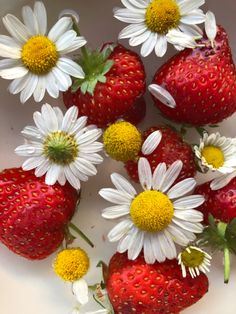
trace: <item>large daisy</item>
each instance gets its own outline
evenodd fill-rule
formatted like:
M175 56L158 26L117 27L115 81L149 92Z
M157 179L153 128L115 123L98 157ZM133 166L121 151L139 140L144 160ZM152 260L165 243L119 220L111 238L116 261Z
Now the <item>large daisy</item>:
M72 84L71 76L78 78L84 78L84 72L80 66L65 55L76 50L86 44L86 40L82 37L78 36L72 28L73 22L71 17L61 17L58 21L51 29L46 36L47 26L47 19L46 10L42 2L35 2L33 11L29 6L22 7L22 13L24 24L17 18L14 15L8 14L3 18L3 24L12 37L0 35L0 56L6 58L0 61L0 76L5 79L13 80L9 86L9 91L13 94L20 93L20 99L23 104L33 95L36 102L42 101L46 90L51 97L56 98L59 96L59 91L66 91Z
M85 116L78 118L78 108L74 106L69 109L64 116L61 110L57 107L52 107L48 104L44 104L42 108L41 112L35 112L33 116L36 127L34 126L28 126L23 129L22 133L27 140L26 144L17 147L15 151L18 155L28 157L28 158L23 164L22 168L27 171L35 168L35 174L38 178L46 173L45 182L49 185L53 185L57 181L63 186L67 179L71 185L76 189L80 189L80 181L87 181L89 176L96 175L97 171L94 165L101 163L103 159L97 152L101 151L103 147L102 143L95 141L101 136L102 131L94 126L90 127L86 127L87 117Z
M227 138L223 136L221 136L219 132L211 134L209 135L206 131L200 141L199 146L195 145L194 148L195 154L199 161L199 166L203 169L217 171L224 174L231 173L236 170L236 143L235 139L231 138Z
M141 55L145 57L149 55L154 49L157 57L161 57L167 52L167 44L168 42L174 45L176 49L180 50L186 47L193 48L196 46L195 39L202 38L202 32L196 24L204 23L205 19L205 16L199 7L205 3L205 0L120 0L126 8L114 8L114 16L121 21L130 24L121 31L118 39L129 38L129 44L132 46L142 45L141 50Z
M106 200L117 205L111 207L105 208L102 213L103 218L112 219L123 217L123 220L114 227L108 234L108 239L112 242L119 241L117 251L121 253L128 251L128 258L132 260L136 259L143 247L144 251L144 256L147 263L162 262L167 258L172 259L177 256L175 243L185 247L190 242L195 240L195 233L201 233L203 229L201 222L203 218L202 213L194 209L204 202L203 196L199 195L189 195L196 185L195 179L191 178L186 179L172 186L181 171L183 165L181 161L175 161L167 170L166 163L159 163L152 176L150 164L146 158L140 158L138 164L139 179L144 191L138 194L133 186L123 177L115 173L111 175L111 179L116 189L107 188L100 190L99 194Z

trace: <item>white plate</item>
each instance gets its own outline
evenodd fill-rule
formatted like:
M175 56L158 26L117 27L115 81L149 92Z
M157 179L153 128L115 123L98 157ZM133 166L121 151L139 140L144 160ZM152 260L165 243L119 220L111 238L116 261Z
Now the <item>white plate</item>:
M36 262L30 262L12 253L0 243L0 314L67 314L75 306L75 301L71 293L70 286L61 281L53 272L51 266L54 255L42 261ZM104 238L114 223L106 221L100 217L100 212L106 203L98 197L97 192L100 188L112 186L108 175L115 171L126 175L122 164L106 159L105 163L98 168L98 176L91 178L89 182L82 185L82 199L79 209L73 220L96 244L95 248L91 249L81 240L76 240L75 245L80 245L87 250L91 258L91 269L87 278L91 284L100 280L100 269L96 269L95 265L101 259L107 262L115 250L116 245L112 245ZM44 0L52 26L61 9L70 8L78 11L80 15L80 25L81 31L92 47L97 47L103 42L116 40L118 32L125 26L113 18L112 7L120 5L120 0L76 0L58 1ZM33 112L40 109L41 105L30 101L23 105L19 102L19 97L10 95L7 90L8 82L1 80L0 85L1 104L0 109L0 142L1 146L0 167L2 169L21 165L22 159L14 155L14 148L22 143L23 139L20 135L22 128L31 122ZM223 280L222 255L218 255L214 259L212 270L209 276L210 282L209 292L200 302L183 312L187 314L236 314L236 258L232 259L231 279L229 285L224 285ZM218 1L214 0L206 0L208 8L215 12L218 21L227 29L231 42L232 51L236 57L236 39L235 35L236 25L235 19L236 5L235 0ZM9 12L19 15L19 9L24 3L32 5L33 1L16 0L0 0L1 16ZM158 59L153 55L144 60L147 72L147 82L150 82L155 70L175 52L170 49L164 59ZM151 100L147 96L148 112L145 122L141 125L142 129L158 123L159 119L157 110L153 106ZM235 127L236 115L221 124L220 129L225 136L235 136ZM63 108L62 100L53 100L48 98L43 100L53 105L58 104ZM0 34L7 34L0 23ZM92 310L94 305L90 304L87 309ZM127 40L122 43L127 44Z

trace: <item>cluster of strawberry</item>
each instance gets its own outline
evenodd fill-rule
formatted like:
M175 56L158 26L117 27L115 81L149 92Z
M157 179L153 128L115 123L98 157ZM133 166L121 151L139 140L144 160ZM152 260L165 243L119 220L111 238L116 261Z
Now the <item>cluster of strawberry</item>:
M170 120L187 125L200 126L218 123L232 115L236 110L236 70L233 62L226 32L219 25L213 46L206 34L199 40L196 49L185 49L170 59L157 71L149 88L156 106ZM46 185L44 177L37 178L33 171L24 171L20 168L3 170L0 174L0 241L15 253L32 260L45 258L57 249L68 234L68 225L75 211L80 196L69 183L63 184ZM139 55L120 45L106 44L101 51L91 52L86 55L86 65L84 58L77 61L85 71L85 79L75 79L71 88L62 95L66 107L77 106L79 110L79 116L88 116L88 122L104 129L104 147L109 155L109 143L105 141L106 133L112 125L124 121L137 125L145 117L146 105L143 97L146 89L145 70ZM204 273L194 279L188 274L184 279L177 260L167 260L162 263L147 264L142 253L133 261L129 260L126 253L116 253L111 259L105 281L110 301L115 313L127 314L134 312L140 314L163 313L178 313L199 300L208 291L208 279ZM131 179L138 182L138 162L143 156L148 160L153 172L160 163L165 163L168 167L178 160L182 161L183 166L176 182L195 176L197 169L196 159L191 145L185 142L180 134L168 126L153 126L142 133L134 157L121 159ZM212 190L209 182L197 187L196 192L204 196L205 202L199 209L204 215L205 228L198 240L198 244L229 252L236 253L236 179L232 178L225 186L217 190ZM160 131L162 136L157 146L147 153L144 148L146 140L156 131ZM111 143L115 144L116 138L111 138ZM121 149L122 143L117 142L118 148Z

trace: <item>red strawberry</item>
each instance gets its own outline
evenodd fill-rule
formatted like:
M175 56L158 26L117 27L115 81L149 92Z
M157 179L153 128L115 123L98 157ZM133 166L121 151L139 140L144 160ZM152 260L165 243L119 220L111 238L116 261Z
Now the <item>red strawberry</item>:
M205 274L202 274L193 280L189 274L183 279L180 267L177 260L168 260L163 263L146 264L142 255L133 261L128 260L126 254L116 253L112 258L109 265L106 286L109 298L116 314L128 314L132 313L143 314L151 314L155 313L164 314L173 314L179 312L195 303L205 295L208 290L208 280Z
M230 261L229 254L231 253L236 254L236 178L233 178L226 186L218 190L211 190L210 185L211 182L208 182L197 187L196 193L204 195L206 201L198 208L204 215L204 221L208 225L200 236L200 243L205 246L209 246L213 251L219 250L224 252L224 267L225 265L224 278L226 284L229 280L230 270Z
M196 168L194 160L194 155L190 146L182 140L181 136L170 128L165 126L161 126L157 127L152 127L145 131L143 135L144 141L153 131L160 130L162 134L162 138L160 143L153 153L144 156L141 151L138 157L143 157L147 158L152 168L153 172L159 163L164 162L168 165L170 165L177 160L183 160L183 167L179 177L178 176L178 181L182 180L189 177L194 177L196 172ZM129 175L134 181L138 182L138 166L137 168L138 160L134 161L128 161L125 166L126 169Z
M58 184L51 186L46 185L43 177L36 178L33 171L24 171L20 168L6 169L0 173L0 241L15 253L32 260L45 258L57 249L63 240L65 235L65 229L67 224L73 216L78 198L77 191L68 184L61 186Z
M227 34L223 28L219 25L214 47L212 48L209 40L205 37L197 43L202 44L206 47L200 47L193 49L186 49L173 57L156 72L153 83L160 85L168 91L172 95L176 102L176 106L174 109L166 106L153 97L156 106L169 118L177 122L195 125L201 125L217 123L230 116L236 111L236 70L233 62Z
M236 217L236 177L230 181L229 184L222 188L218 190L211 190L210 185L210 181L197 187L196 192L198 194L202 194L205 198L205 202L198 208L204 215L204 219L207 224L208 222L208 217L210 213L217 219L223 222L228 223Z
M135 101L135 102L133 106L123 115L122 119L135 125L139 124L144 118L146 114L146 103L144 97L142 97Z
M86 75L84 80L78 80L74 82L74 88L64 93L63 97L66 108L75 105L79 108L79 114L88 116L88 123L95 124L99 127L105 127L110 123L114 122L117 118L122 117L125 113L131 109L137 99L142 96L145 90L145 76L144 67L140 58L136 53L131 51L120 45L117 45L112 52L108 45L101 52L87 53L87 57L79 61L84 70Z

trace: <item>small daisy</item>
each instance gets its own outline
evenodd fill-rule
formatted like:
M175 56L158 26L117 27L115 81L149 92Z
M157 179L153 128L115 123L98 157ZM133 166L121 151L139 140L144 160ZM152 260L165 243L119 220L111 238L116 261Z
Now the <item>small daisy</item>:
M114 8L114 17L123 22L130 24L121 31L119 35L119 39L130 38L129 41L130 46L135 46L142 45L141 54L144 57L148 56L154 49L157 56L160 57L164 56L167 50L167 44L168 42L174 45L176 49L181 50L186 47L190 48L194 48L196 45L195 39L198 39L202 37L202 32L196 24L203 23L205 20L205 16L203 12L199 7L205 3L205 0L121 0L125 8Z
M115 160L125 162L138 159L138 156L141 150L143 155L150 155L157 147L162 139L162 135L160 131L153 131L142 144L142 136L140 131L132 124L128 122L124 121L119 121L110 125L105 131L103 135L103 139L104 147L108 155Z
M200 140L200 146L194 146L195 154L199 161L199 166L203 169L217 171L224 174L230 173L236 170L236 146L235 139L223 137L218 132L213 134L209 135L205 132Z
M117 251L121 253L128 251L128 259L135 260L144 248L144 256L147 263L162 262L167 258L172 259L177 256L176 247L174 243L184 246L195 239L195 233L201 233L203 229L201 222L203 218L202 213L194 209L204 202L203 196L199 195L188 195L194 188L196 184L195 179L191 178L186 179L178 183L171 187L176 180L180 173L183 165L179 160L175 162L167 169L166 163L160 163L152 174L150 165L147 159L143 157L139 159L138 166L139 179L144 191L138 194L132 185L123 177L115 173L111 175L111 180L117 189L112 189L108 188L100 190L99 194L106 200L117 205L103 209L102 217L109 219L124 218L108 233L108 239L112 242L119 241Z
M186 268L187 268L192 278L193 278L200 275L200 271L201 272L205 273L210 271L209 268L211 264L211 257L210 255L199 248L194 246L189 246L181 252L178 256L178 262L181 266L183 278L187 276Z
M74 106L68 109L64 117L61 110L57 107L51 107L48 103L42 106L41 112L35 112L33 118L36 126L28 126L23 129L22 133L26 139L26 144L17 147L15 151L18 155L22 156L29 157L23 164L22 168L25 170L30 170L35 168L35 176L40 177L46 174L45 181L47 185L53 185L57 181L63 186L67 179L71 185L76 189L80 189L80 181L87 181L89 176L96 175L97 171L94 164L99 164L104 160L97 152L101 151L103 147L102 143L95 141L101 136L102 131L94 126L92 127L86 127L87 117L85 116L78 118L78 109Z
M65 91L71 86L72 82L71 76L78 78L84 78L84 73L81 67L65 55L80 48L86 44L86 40L82 37L78 37L76 33L73 29L73 22L71 17L61 17L58 21L51 29L46 36L47 26L47 18L45 6L42 2L36 1L33 10L28 6L22 7L22 13L24 24L17 18L14 15L8 14L3 18L3 23L6 28L12 37L0 35L0 56L7 59L0 60L0 76L5 79L13 80L9 86L9 91L13 94L20 93L20 99L23 104L33 95L36 102L40 102L43 98L46 90L51 97L56 98L59 96L59 91Z

